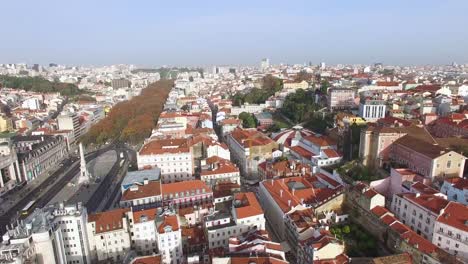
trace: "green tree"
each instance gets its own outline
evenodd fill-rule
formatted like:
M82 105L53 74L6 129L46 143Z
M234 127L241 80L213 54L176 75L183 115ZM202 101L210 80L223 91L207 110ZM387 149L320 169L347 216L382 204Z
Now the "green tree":
M344 227L343 225L342 232L345 234L349 234L351 230L350 231L350 226L349 225L345 225Z
M242 121L242 124L244 128L254 128L257 126L257 122L255 117L251 114L250 113L242 112L243 113L239 114L239 119L243 120Z

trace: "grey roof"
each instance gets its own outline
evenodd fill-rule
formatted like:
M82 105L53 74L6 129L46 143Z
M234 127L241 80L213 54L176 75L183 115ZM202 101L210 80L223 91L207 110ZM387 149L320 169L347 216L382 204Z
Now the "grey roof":
M161 172L159 168L154 168L149 170L129 171L123 180L121 185L123 189L125 189L129 187L133 184L137 182L141 183L146 179L149 181L156 181L160 179Z

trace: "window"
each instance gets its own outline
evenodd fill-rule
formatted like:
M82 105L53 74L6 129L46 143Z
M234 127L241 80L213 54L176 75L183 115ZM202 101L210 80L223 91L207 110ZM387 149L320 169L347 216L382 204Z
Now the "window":
M451 166L451 160L447 161L447 168L450 168Z

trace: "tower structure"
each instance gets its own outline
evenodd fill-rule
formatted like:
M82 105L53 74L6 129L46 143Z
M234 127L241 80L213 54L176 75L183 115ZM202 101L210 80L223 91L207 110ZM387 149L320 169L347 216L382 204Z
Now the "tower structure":
M83 148L82 143L79 144L80 162L80 174L78 180L78 184L89 183L90 179L90 175L88 171L86 166L86 162Z

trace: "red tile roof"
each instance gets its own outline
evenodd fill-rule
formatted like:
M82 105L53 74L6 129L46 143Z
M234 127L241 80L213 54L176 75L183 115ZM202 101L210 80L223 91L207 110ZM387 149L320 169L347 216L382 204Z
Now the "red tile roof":
M446 224L460 230L463 230L464 232L468 232L468 206L455 202L452 201L448 203L443 212L437 219L438 222Z
M381 220L383 222L387 225L390 225L395 222L398 221L394 216L390 215L386 215L382 217Z
M445 199L442 197L435 195L417 194L411 193L407 193L405 194L399 194L399 196L406 199L411 202L429 210L438 215L442 209L446 207L449 202Z
M193 191L200 190L200 194L202 193L202 189L204 189L206 194L207 193L211 193L212 191L210 187L204 182L200 180L192 180L188 181L172 183L162 184L162 194L164 195L173 193L172 194L189 191L190 194Z
M342 156L336 151L332 149L327 149L323 150L323 151L328 158L337 158Z
M142 148L139 153L141 155L152 155L168 153L184 153L189 152L189 143L187 139L157 139L149 142L145 144Z
M240 219L254 216L259 215L263 215L263 210L254 194L255 193L249 192L247 193L237 193L234 197L234 201L239 201L239 205L235 205L235 210L237 218L238 219Z
M154 221L156 218L157 209L156 208L152 208L150 209L142 210L133 212L133 217L134 223L141 223L145 222Z
M161 185L160 181L151 181L146 184L141 185L139 184L134 184L138 188L135 190L131 190L133 189L132 187L127 189L123 194L121 200L123 201L127 201L149 197L152 197L161 195Z
M285 264L289 263L289 262L273 257L231 257L230 264Z
M317 260L313 260L313 263L316 264L346 264L350 263L349 258L349 257L344 254L341 254L339 255L333 259L327 259Z
M131 263L132 264L158 264L162 263L162 259L161 255L157 255L159 256L144 256L135 258Z
M390 213L390 211L384 207L380 206L375 206L375 207L371 209L371 212L380 218L381 217L386 214L389 213Z
M309 177L307 178L298 176L300 177L291 177L274 180L267 180L261 183L273 198L277 204L282 210L285 213L291 210L291 208L300 204L319 204L327 200L342 191L341 188L332 189L327 187L318 187L313 184L319 181L316 177Z
M95 222L95 230L96 234L118 230L123 228L123 219L126 213L131 210L128 208L121 209L117 209L98 213L94 214L90 214L88 217L88 222Z
M168 226L172 227L172 231L178 231L180 227L179 224L178 216L176 215L165 215L164 217L163 215L163 220L161 224L158 227L158 232L161 234L165 233L164 228Z
M409 231L401 235L401 238L405 240L406 242L415 247L420 251L426 254L430 254L434 252L439 248L413 231Z
M311 160L312 156L314 156L318 155L314 153L309 151L306 149L300 146L295 146L290 148L291 150L292 151L296 153L302 157L303 157L308 160Z

